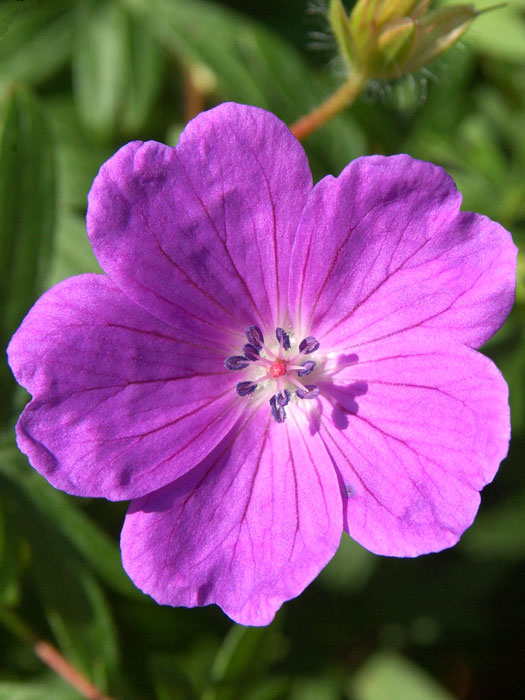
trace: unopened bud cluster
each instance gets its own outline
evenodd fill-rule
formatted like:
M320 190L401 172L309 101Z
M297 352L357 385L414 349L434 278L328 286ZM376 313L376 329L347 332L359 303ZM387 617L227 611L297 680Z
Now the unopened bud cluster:
M329 20L341 54L354 70L359 72L367 78L392 79L411 73L426 65L455 42L466 30L479 12L469 5L449 6L429 12L430 0L358 0L351 13L347 15L341 0L330 0Z

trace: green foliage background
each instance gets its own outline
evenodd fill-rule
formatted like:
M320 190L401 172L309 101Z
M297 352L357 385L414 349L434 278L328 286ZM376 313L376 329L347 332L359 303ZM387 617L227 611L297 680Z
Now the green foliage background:
M13 612L113 697L123 700L275 700L423 700L521 698L524 690L525 612L522 581L525 570L525 396L525 261L520 257L517 304L507 323L485 349L504 371L510 386L513 423L512 448L493 485L485 489L479 518L454 550L409 561L375 557L344 537L338 555L301 597L285 605L269 629L245 629L232 624L216 607L191 610L159 607L133 587L121 569L117 538L127 505L70 498L50 487L15 449L12 426L27 397L16 386L4 361L0 367L0 622L0 700L73 700L80 696L39 662L8 624ZM341 74L322 12L302 0L0 0L0 328L2 348L38 294L62 278L98 268L85 235L86 194L101 163L127 140L151 138L175 144L194 101L204 109L227 99L263 106L290 123L314 106L335 87ZM425 70L396 84L372 86L355 106L304 142L316 177L339 172L351 159L363 154L404 152L443 165L454 177L464 196L464 208L485 213L511 230L518 245L525 243L525 0L511 0L506 7L477 19L462 42Z

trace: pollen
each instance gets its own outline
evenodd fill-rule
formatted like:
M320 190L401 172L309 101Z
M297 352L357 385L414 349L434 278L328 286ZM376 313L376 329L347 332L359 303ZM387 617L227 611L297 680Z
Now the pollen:
M281 361L275 361L269 369L269 373L273 378L277 378L284 375L286 372L286 364Z

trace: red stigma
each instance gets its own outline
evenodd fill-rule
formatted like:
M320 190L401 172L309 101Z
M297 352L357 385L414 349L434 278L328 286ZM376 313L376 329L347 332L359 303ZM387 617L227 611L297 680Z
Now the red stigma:
M281 361L277 361L270 367L269 371L270 375L274 378L278 378L286 373L286 367L285 363Z

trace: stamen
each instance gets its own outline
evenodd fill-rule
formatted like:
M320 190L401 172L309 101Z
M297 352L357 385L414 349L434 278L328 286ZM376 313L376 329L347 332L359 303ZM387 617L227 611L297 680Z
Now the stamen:
M262 348L266 354L268 359L269 357L272 362L273 362L279 359L279 357L273 352L263 343ZM259 361L260 361L264 360L261 357Z
M260 365L264 366L268 368L272 366L275 362L266 358L262 357L259 356L256 361L258 365Z
M312 360L308 360L302 363L302 368L297 370L297 373L299 377L305 376L311 373L315 367L315 362L311 361Z
M246 358L251 361L255 361L259 359L259 350L253 345L248 343L243 346L243 353Z
M260 328L256 325L252 325L247 327L245 332L249 343L259 350L262 349L264 341L264 337Z
M287 416L285 408L290 402L293 394L292 385L298 398L303 399L314 399L320 394L319 385L304 385L299 379L312 373L317 363L311 360L302 361L302 355L314 353L320 346L320 342L313 336L306 336L299 345L299 353L289 358L286 353L291 349L290 335L282 328L277 326L275 333L279 346L271 350L265 345L263 333L258 325L250 325L245 330L247 340L242 349L242 355L233 355L224 360L224 366L230 370L242 370L250 366L259 368L264 373L257 378L239 382L235 386L236 393L243 398L254 393L260 383L270 383L276 393L272 395L269 401L273 418L278 423L283 423Z
M248 381L238 382L236 386L236 391L239 396L246 396L254 392L257 386L255 382Z
M320 343L316 338L312 336L308 336L301 341L299 345L299 352L306 354L310 354L316 351L320 347Z
M224 365L227 369L236 371L244 369L249 366L249 362L246 357L242 356L230 356L224 361Z
M289 336L283 328L277 327L276 330L276 337L279 343L284 350L289 350L291 345L290 346L290 341Z
M284 407L277 403L277 396L273 395L270 400L270 404L273 418L278 423L283 423L286 418L286 413Z
M279 392L276 396L276 404L281 407L285 406L289 403L290 399L290 393L286 388L283 392Z
M313 399L317 397L319 393L319 386L315 385L305 385L305 389L297 389L296 394L299 398L304 399Z

